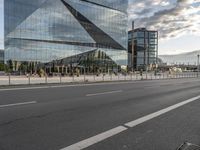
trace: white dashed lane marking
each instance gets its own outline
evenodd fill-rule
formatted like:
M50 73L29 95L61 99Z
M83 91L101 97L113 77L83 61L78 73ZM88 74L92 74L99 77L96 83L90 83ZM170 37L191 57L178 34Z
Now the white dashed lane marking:
M17 106L26 105L38 103L36 101L32 101L30 102L26 102L18 103L10 104L0 105L0 108L12 107Z
M158 111L154 113L148 115L135 120L124 124L124 125L117 127L102 133L87 139L74 144L65 148L61 149L62 150L81 150L93 145L100 142L105 140L122 132L128 130L128 127L132 128L143 123L160 116L171 111L172 111L185 105L200 99L200 95L198 96L197 96L179 103L166 108Z

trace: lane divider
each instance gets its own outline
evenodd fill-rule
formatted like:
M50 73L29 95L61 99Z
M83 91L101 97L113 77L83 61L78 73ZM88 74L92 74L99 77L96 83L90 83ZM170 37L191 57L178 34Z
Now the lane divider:
M29 87L31 86L27 87L16 87L12 88L14 87L10 88L0 88L0 92L7 91L11 91L26 90L30 90L43 89L58 88L76 87L80 87L95 86L111 85L131 84L135 83L135 81L126 82L128 81L125 82L111 82L105 83L107 82L101 83L91 83L93 82L86 84L80 84L64 85L51 85L37 86Z
M119 91L112 91L100 93L90 94L85 95L88 97L101 95L105 95L109 94L120 93L124 91L121 90L117 90Z
M4 108L8 107L19 106L23 105L34 104L38 102L36 101L32 101L30 102L26 102L18 103L10 104L0 105L0 108Z
M187 104L197 100L200 99L200 96L198 96L187 100L174 105L161 110L156 112L143 117L133 121L126 123L125 126L132 127L134 127L145 122L157 117L162 115L166 113L176 109Z
M126 130L127 130L127 128L122 126L121 126L114 128L105 132L92 137L85 140L81 141L77 143L62 149L60 150L81 150L95 144L104 140L108 138L118 134Z
M200 95L195 97L194 97L185 101L179 103L166 108L156 112L140 118L130 122L126 123L123 125L112 129L97 135L87 139L74 144L65 148L59 150L81 150L91 146L114 136L127 130L143 123L153 119L167 113L180 107L190 103L196 101L200 99Z

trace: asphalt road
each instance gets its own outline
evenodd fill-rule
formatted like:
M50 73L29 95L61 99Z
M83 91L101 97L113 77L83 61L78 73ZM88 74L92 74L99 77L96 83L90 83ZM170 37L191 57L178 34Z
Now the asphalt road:
M26 87L4 89L0 89L0 150L72 150L72 146L79 147L73 149L100 150L175 150L182 142L189 141L200 145L200 99L198 98L184 105L170 111L154 117L148 120L141 122L136 126L132 127L125 125L127 123L177 104L200 95L200 79L179 79L177 80L144 81L113 83L103 83L88 85L73 85L69 86L65 85L60 86Z

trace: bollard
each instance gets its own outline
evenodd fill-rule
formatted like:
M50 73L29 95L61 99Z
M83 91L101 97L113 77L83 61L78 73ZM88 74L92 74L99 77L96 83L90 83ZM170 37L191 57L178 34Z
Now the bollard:
M131 82L133 79L133 74L131 72Z
M75 82L75 78L73 73L72 78L72 82Z
M93 75L94 81L96 81L95 74Z
M30 73L28 76L28 83L30 86Z
M60 73L60 85L62 82L62 77Z
M86 82L86 68L84 66L84 82Z
M9 76L9 85L11 85L11 79L10 72L8 78Z
M47 84L47 75L45 75L45 84Z

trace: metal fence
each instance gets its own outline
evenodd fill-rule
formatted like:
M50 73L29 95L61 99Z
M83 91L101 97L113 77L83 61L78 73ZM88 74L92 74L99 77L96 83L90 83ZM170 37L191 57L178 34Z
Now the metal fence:
M6 75L0 76L0 85L20 85L43 84L70 83L77 83L96 82L100 82L119 81L125 81L144 80L157 80L170 79L189 78L196 78L200 77L197 72L188 72L184 73L176 73L172 74L166 73L159 73L155 75L154 73L143 73L142 75L140 74L135 73L123 74L117 73L119 74L101 74L97 76L98 75L90 75L70 76L62 76L58 74L57 76L51 76L53 77L48 76L40 77L36 75L34 76L32 75L22 76Z

